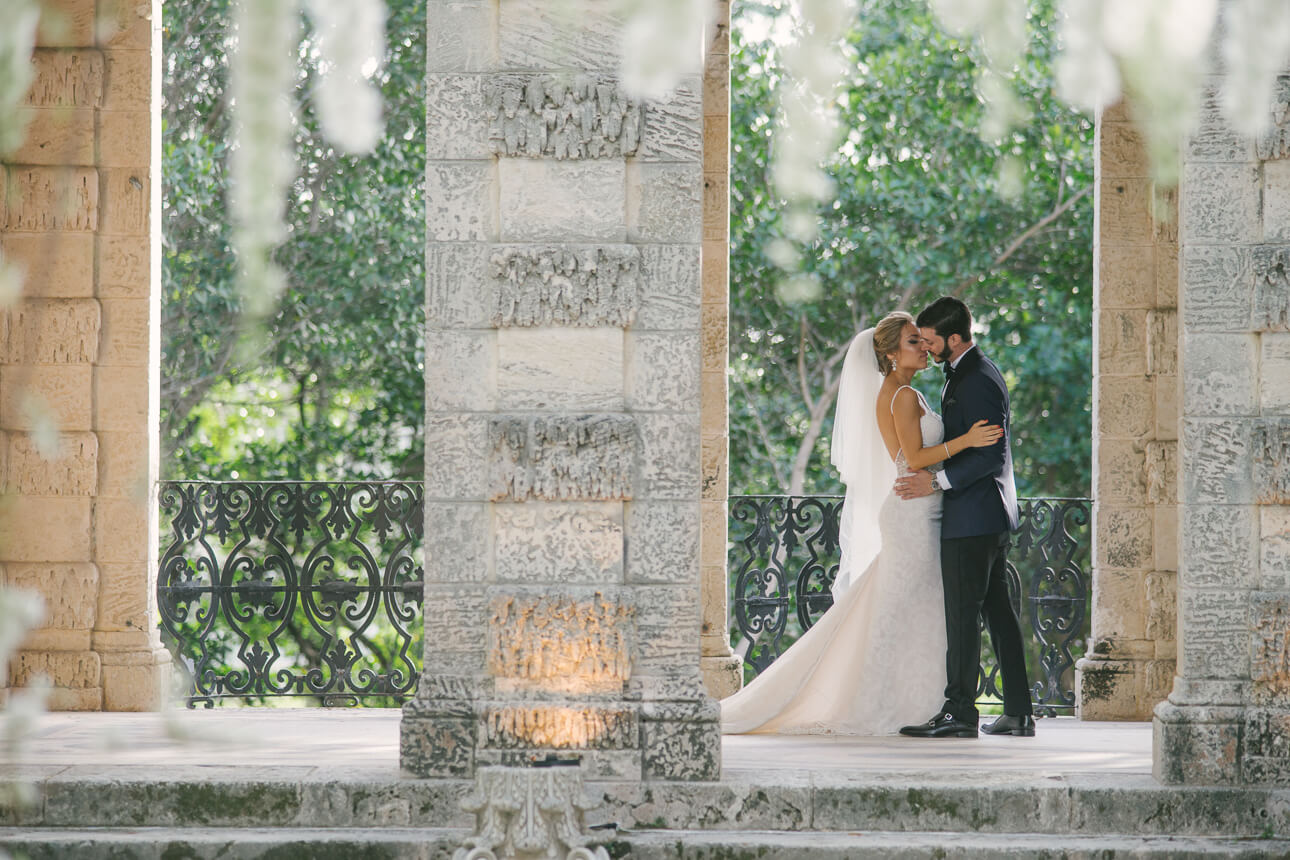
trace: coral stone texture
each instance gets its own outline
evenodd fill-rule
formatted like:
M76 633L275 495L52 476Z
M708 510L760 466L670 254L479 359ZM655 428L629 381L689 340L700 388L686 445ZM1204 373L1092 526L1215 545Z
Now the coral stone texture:
M707 300L703 264L705 107L696 78L659 101L638 100L619 84L616 56L621 24L595 3L551 4L526 0L431 2L432 33L428 64L426 610L426 665L416 698L405 707L401 725L401 764L421 776L465 776L487 766L517 764L548 753L579 757L588 773L610 778L715 779L720 771L719 711L704 689L700 668L700 543L706 540L701 449L712 433L724 434L725 404L701 403L701 307Z
M23 108L30 133L0 168L0 254L26 271L22 298L0 316L0 491L0 567L5 585L35 592L45 600L43 624L24 642L11 680L20 686L42 675L52 683L51 708L141 710L158 707L170 660L158 640L153 602L157 539L156 510L158 379L157 365L159 264L158 105L153 104L160 46L160 2L97 4L92 0L67 0L49 5L32 60L34 79Z

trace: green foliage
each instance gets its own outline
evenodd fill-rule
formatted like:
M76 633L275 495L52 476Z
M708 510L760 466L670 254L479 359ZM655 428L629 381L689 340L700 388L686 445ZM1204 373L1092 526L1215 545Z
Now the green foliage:
M1058 102L1051 89L1055 12L1051 0L1031 0L1035 43L1016 80L1031 120L1002 141L983 141L977 133L983 109L973 87L976 49L939 31L925 2L862 0L860 17L848 40L855 66L839 97L845 138L827 169L836 184L836 201L820 211L820 239L803 253L803 270L823 286L820 301L793 304L776 297L779 274L766 252L784 234L780 205L769 182L776 121L773 95L780 75L780 49L772 39L751 39L752 26L783 16L783 1L736 4L732 46L731 309L731 493L841 491L827 458L833 403L842 356L852 335L898 307L915 313L938 294L957 294L975 311L980 346L1003 367L1012 391L1014 451L1021 495L1087 495L1090 484L1092 265L1092 122ZM941 375L929 370L918 383L935 401Z
M425 0L390 0L386 53L380 81L386 104L384 134L374 154L362 157L341 156L323 139L309 95L317 83L316 55L308 27L303 31L299 83L302 102L294 147L299 173L286 205L290 236L275 256L289 276L289 287L276 314L254 332L242 328L226 200L230 124L227 97L227 59L231 46L230 0L194 3L169 3L164 8L163 302L162 401L163 478L346 479L420 476L422 459L424 236L423 228Z

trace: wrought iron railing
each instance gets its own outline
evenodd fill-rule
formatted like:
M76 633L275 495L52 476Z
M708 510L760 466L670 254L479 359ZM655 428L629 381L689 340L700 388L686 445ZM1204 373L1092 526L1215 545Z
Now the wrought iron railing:
M163 547L156 590L164 640L191 683L187 704L212 706L216 700L293 696L314 697L326 705L355 704L361 699L403 700L415 690L421 663L422 579L422 485L414 482L211 482L179 481L160 484Z
M732 580L732 641L749 677L764 670L832 605L831 586L838 567L840 496L731 496L730 501L730 542L729 569ZM1033 679L1032 698L1038 714L1072 713L1074 708L1073 668L1089 636L1087 607L1091 601L1089 567L1091 502L1087 499L1036 498L1020 500L1021 527L1013 535L1007 570L1010 594L1022 620L1023 636L1028 638L1027 663ZM986 701L1001 701L1000 678L986 631L977 698Z

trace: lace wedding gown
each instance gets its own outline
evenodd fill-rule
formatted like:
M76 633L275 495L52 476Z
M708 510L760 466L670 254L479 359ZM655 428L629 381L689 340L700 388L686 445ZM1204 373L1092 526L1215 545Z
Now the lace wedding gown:
M879 511L881 550L864 574L842 593L815 625L744 689L722 701L722 733L837 734L877 735L895 732L901 726L922 722L942 704L946 682L946 635L940 565L941 494L906 501L889 492ZM944 434L942 421L918 393L923 413L920 426L924 448L942 443ZM902 451L896 457L897 472L902 475L909 471Z

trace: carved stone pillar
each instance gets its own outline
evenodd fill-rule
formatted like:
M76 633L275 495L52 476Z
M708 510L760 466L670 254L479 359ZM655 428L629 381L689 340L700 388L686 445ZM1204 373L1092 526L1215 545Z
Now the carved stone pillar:
M1154 188L1141 136L1123 104L1106 110L1097 122L1095 167L1098 226L1095 238L1093 448L1093 604L1091 608L1091 648L1076 666L1077 712L1085 720L1146 720L1166 694L1175 668L1177 537L1177 288L1178 274L1176 197Z
M0 551L8 584L39 592L47 604L46 625L32 634L16 662L15 685L42 674L53 682L52 708L138 710L157 707L170 661L157 636L153 593L157 546L157 516L154 490L158 466L160 245L159 134L160 2L104 4L88 0L67 0L46 6L27 109L30 122L25 143L0 170L8 199L0 207L0 252L27 270L23 299L8 311L8 333L0 350L0 445L5 504L0 514ZM44 442L56 432L58 452L52 456Z
M516 763L545 752L577 753L592 774L624 778L711 779L720 773L718 711L699 675L701 208L703 204L701 78L696 74L665 99L644 104L627 96L615 79L620 25L595 1L564 10L525 0L431 0L428 59L425 669L417 696L403 711L402 766L422 775L468 775L479 765Z
M742 662L733 654L729 641L727 550L728 510L728 394L727 390L729 269L729 2L718 4L719 14L708 46L703 89L703 214L701 419L702 441L702 517L701 550L702 606L701 667L706 690L718 700L734 693L742 686Z
M1280 122L1258 141L1237 134L1211 109L1198 136L1185 150L1180 193L1182 266L1180 288L1182 397L1178 671L1171 694L1155 711L1154 774L1165 783L1284 784L1290 777L1290 276L1290 128L1284 108L1290 101L1290 79L1282 78L1274 115Z

